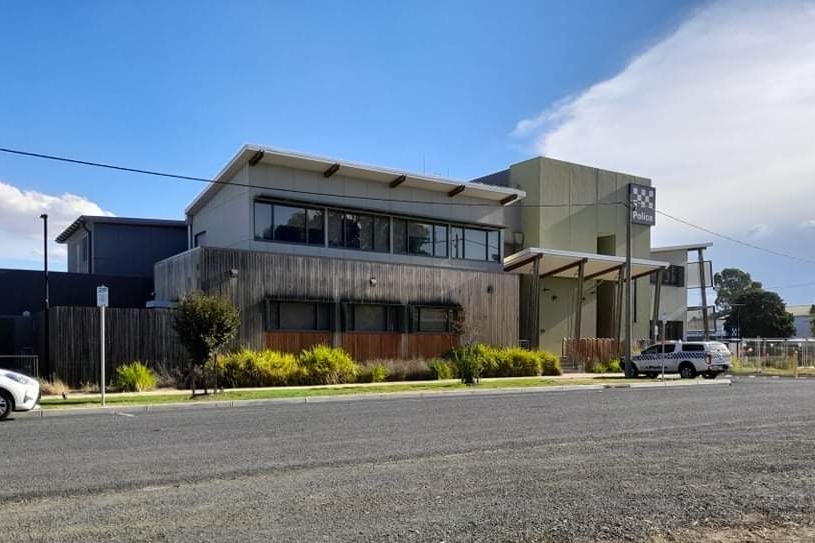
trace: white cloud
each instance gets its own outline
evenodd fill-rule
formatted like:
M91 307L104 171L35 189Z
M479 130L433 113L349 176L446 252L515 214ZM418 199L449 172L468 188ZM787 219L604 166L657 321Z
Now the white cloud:
M800 225L802 229L813 230L815 230L815 219L810 219L803 221Z
M532 139L535 151L547 156L650 177L658 188L658 208L696 223L737 236L763 224L754 234L796 229L810 217L815 194L815 4L788 1L768 2L722 1L695 12L671 34L631 61L618 75L517 124L513 136ZM654 233L659 242L684 241L692 234L663 217Z
M52 242L55 237L80 215L113 215L85 197L67 193L57 196L34 191L24 191L10 184L0 181L0 266L5 261L24 261L39 262L42 257L42 222L39 215L47 212L49 219L49 261L63 266L66 258L66 246Z

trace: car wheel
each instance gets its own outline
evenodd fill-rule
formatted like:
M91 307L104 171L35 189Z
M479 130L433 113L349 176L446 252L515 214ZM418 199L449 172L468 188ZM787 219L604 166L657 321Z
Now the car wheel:
M639 375L639 371L635 364L631 362L630 370L630 374L626 374L625 377L633 378L637 378Z
M679 370L680 377L684 379L691 379L696 377L697 373L695 368L690 362L685 362L680 365Z
M657 378L659 374L654 372L649 372L647 375L647 377L651 379L655 379Z
M716 378L718 374L715 372L707 372L702 374L703 378L708 379L714 379Z
M0 390L0 420L6 419L13 410L13 400L10 394L4 390Z

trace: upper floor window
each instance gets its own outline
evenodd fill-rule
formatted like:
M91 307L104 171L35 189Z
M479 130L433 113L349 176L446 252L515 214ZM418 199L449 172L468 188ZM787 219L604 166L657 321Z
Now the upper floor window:
M329 247L356 249L369 251L390 252L390 221L389 217L347 212L336 210L328 210L328 243Z
M666 269L662 271L662 285L666 286L685 287L685 267L680 265L671 265ZM656 274L652 274L650 282L653 284L656 283Z
M458 227L451 227L451 256L458 259L477 260L500 261L501 257L500 240L500 232L493 230L486 230Z
M324 211L320 209L261 202L255 202L254 209L255 239L314 245L324 245Z
M394 228L393 238L394 244L394 252L404 254L410 254L427 256L448 257L448 225L427 223L397 218L393 220Z

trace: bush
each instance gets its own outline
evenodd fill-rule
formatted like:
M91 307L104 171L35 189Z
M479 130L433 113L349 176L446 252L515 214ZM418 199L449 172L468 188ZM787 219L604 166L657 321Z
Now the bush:
M613 359L606 362L599 361L592 364L587 367L587 372L592 373L621 373L623 369L619 360L620 359Z
M429 369L432 375L435 380L444 380L453 378L454 374L453 368L449 364L443 360L435 360L429 364Z
M347 352L340 348L335 348L324 345L318 345L302 351L298 357L299 364L304 372L304 377L308 384L331 384L346 383L354 380L360 369Z
M134 363L124 365L117 368L114 382L114 386L121 391L128 392L141 392L147 390L152 390L156 384L156 376L152 370L140 362L132 362Z
M457 375L463 384L476 384L480 379L485 366L492 359L487 358L489 348L483 345L477 344L459 347L454 349L447 354L448 359L453 363Z
M537 351L541 361L541 375L546 376L557 376L562 374L560 358L554 354L546 351Z
M375 361L385 366L388 372L387 381L416 381L431 380L435 378L427 362L423 359L386 359Z
M294 355L269 350L255 351L244 348L237 352L217 357L215 369L219 381L228 384L231 388L246 387L257 387L284 386L301 384L305 380L303 371Z
M358 380L360 382L368 382L373 383L385 381L388 376L388 370L382 362L369 365L364 365L359 369Z
M39 378L40 385L40 389L43 395L62 395L67 392L67 388L63 382L57 377L53 377L48 379Z

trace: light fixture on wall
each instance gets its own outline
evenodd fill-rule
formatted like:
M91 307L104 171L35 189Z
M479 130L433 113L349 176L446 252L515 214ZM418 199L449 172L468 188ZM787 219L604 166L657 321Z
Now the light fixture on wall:
M493 285L488 285L487 288L487 293L492 294L494 292L494 288Z
M237 278L239 274L239 270L237 269L230 269L229 272L229 276L232 278Z
M377 280L375 277L371 277L370 280L370 284L373 288L374 287L377 285Z

